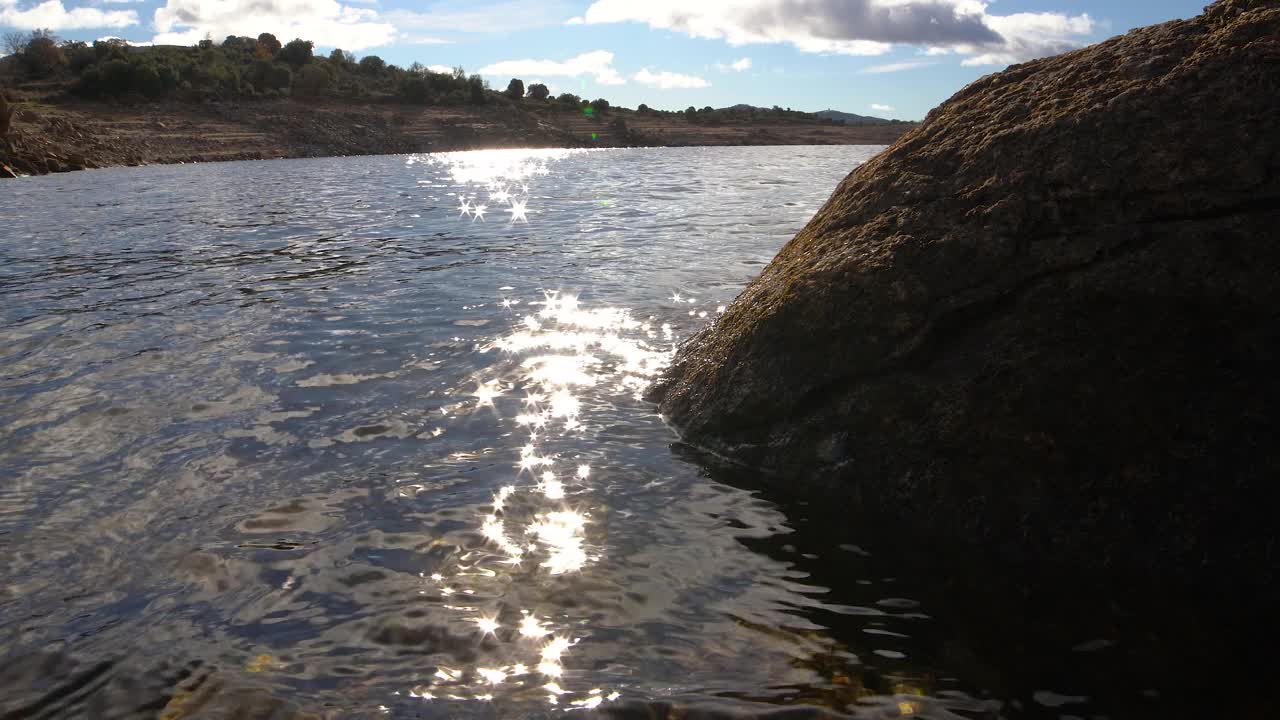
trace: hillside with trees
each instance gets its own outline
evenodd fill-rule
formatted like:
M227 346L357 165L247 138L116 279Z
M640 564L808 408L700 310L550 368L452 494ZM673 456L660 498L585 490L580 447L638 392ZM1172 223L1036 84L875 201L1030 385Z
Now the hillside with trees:
M886 132L849 132L835 121L777 107L688 108L682 111L654 110L644 103L634 110L616 106L606 98L586 98L567 92L554 95L545 84L514 78L500 91L459 66L446 72L416 63L404 69L372 54L361 57L339 49L320 55L311 40L282 40L269 33L204 40L194 46L135 46L116 39L63 42L48 30L4 35L0 68L0 90L15 107L12 131L3 148L10 174L106 164L131 164L245 157L279 157L444 150L502 146L618 146L724 144L891 143L906 127ZM62 161L41 162L28 143L76 146ZM262 140L239 148L209 146L209 139L247 137L250 130ZM83 138L101 136L96 145ZM145 123L153 133L138 130Z

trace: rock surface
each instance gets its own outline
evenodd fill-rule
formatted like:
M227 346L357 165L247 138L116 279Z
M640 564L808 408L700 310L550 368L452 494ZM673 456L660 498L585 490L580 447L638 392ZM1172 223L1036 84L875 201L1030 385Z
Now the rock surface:
M1272 583L1280 555L1275 538L1276 484L1280 479L1280 23L1280 4L1272 0L1221 0L1194 19L1148 27L1085 49L1016 66L974 82L929 114L923 125L844 179L827 203L714 324L688 340L652 396L688 442L795 483L838 489L858 509L901 520L910 529L974 542L1010 558L1053 561L1143 577L1200 581L1219 571L1249 582Z

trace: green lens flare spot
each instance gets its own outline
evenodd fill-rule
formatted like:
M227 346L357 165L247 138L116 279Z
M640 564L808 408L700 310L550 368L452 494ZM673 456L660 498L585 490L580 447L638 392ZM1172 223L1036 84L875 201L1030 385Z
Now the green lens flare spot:
M598 134L594 132L591 135L592 140L598 140Z

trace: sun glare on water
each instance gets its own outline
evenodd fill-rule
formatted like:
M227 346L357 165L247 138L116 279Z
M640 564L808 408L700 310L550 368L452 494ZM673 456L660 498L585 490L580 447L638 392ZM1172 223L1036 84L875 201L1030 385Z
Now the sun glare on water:
M482 647L472 668L439 668L430 681L406 692L418 700L493 701L518 690L543 692L546 702L563 710L590 709L621 696L590 685L574 687L587 673L572 670L573 649L586 639L571 614L551 607L523 607L519 599L548 584L588 573L606 550L601 538L591 536L597 510L609 469L607 458L588 457L575 451L602 424L591 417L593 409L638 400L671 359L677 339L671 326L652 318L638 319L627 308L586 306L574 292L543 291L521 298L512 287L502 287L491 302L510 320L510 330L478 345L474 351L492 359L490 367L456 390L458 402L451 406L501 424L512 460L509 477L474 517L484 548L460 549L453 565L422 576L422 597L458 614L458 623ZM529 222L529 188L551 163L576 151L527 151L511 150L440 154L417 161L445 164L455 186L459 219L481 220L504 209L511 223ZM682 315L693 299L674 294Z

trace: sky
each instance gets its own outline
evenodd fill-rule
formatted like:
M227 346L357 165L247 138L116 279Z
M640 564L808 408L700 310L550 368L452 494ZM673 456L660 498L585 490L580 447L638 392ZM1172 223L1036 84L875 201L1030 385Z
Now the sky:
M616 105L677 109L745 103L813 111L828 109L915 121L969 82L1008 65L1090 44L1141 26L1199 14L1208 0L469 0L411 2L404 0L0 0L0 30L50 28L63 39L91 41L112 36L139 43L191 45L202 39L273 32L282 42L298 37L314 41L321 52L338 47L362 56L372 54L398 65L460 66L481 74L500 90L513 76L593 99L603 96Z

